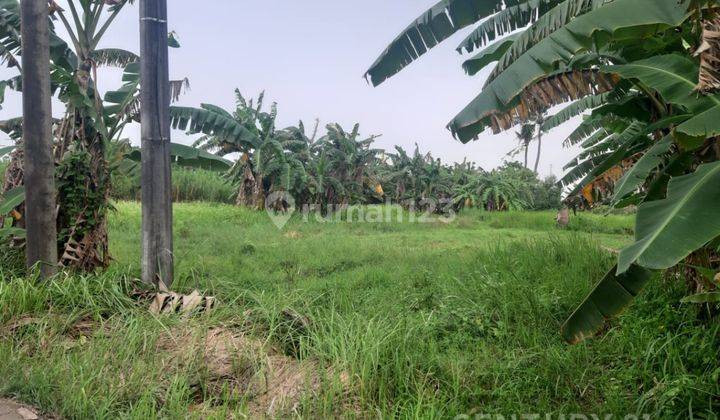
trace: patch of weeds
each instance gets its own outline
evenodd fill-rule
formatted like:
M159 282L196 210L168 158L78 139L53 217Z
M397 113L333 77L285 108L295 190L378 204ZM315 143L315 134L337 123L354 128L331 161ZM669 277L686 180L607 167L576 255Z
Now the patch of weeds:
M246 255L247 256L252 255L256 253L256 247L253 243L246 242L241 246L240 251L242 255Z
M284 274L285 280L288 283L294 283L300 278L302 271L297 262L293 260L284 260L279 263L281 269Z
M23 275L27 272L26 267L24 247L19 247L11 246L7 243L0 243L0 273L3 277L8 278L18 277Z
M362 266L366 263L357 261L349 260L342 260L337 262L329 264L328 266L323 266L316 268L311 268L303 271L303 275L307 277L312 277L323 278L328 277L334 274L349 271Z

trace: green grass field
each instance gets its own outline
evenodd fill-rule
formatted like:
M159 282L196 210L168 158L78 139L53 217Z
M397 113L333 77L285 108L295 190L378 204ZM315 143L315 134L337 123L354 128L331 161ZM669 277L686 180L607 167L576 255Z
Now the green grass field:
M663 418L714 417L720 408L718 353L720 324L699 319L696 308L677 303L684 293L684 282L656 279L635 305L600 336L581 345L569 346L560 339L559 327L593 285L614 263L608 249L628 243L633 224L630 216L577 215L565 231L555 228L553 213L465 213L451 223L361 223L305 221L296 215L282 231L273 226L267 215L223 205L185 204L175 206L176 291L187 293L196 288L219 299L215 311L187 319L177 315L151 315L146 301L128 297L133 278L139 275L140 241L140 209L136 203L118 203L110 222L111 250L115 260L110 271L100 276L70 276L42 286L24 278L0 282L0 380L0 395L11 396L67 418L219 418L252 416L347 417L451 418L458 416L544 414L646 415ZM305 391L291 406L277 407L266 394L293 394L298 375L272 373L279 364L304 377L300 387ZM243 336L244 348L221 355L208 349L208 336Z

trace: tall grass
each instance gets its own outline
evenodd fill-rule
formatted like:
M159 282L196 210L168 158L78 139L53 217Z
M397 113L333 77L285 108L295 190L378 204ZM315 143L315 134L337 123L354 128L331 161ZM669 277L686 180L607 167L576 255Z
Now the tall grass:
M556 219L557 213L553 211L529 212L486 212L472 209L469 213L462 215L479 219L495 229L513 229L550 230L556 227ZM588 212L579 212L570 217L570 223L565 229L569 231L605 234L624 235L632 235L634 230L633 226L634 216L626 214L596 214Z
M191 319L149 315L146 305L128 299L129 279L138 275L140 210L137 203L121 202L110 218L111 251L116 260L109 273L93 276L68 276L41 286L32 279L12 279L0 284L0 326L17 325L9 335L0 331L0 395L11 395L69 418L221 418L243 411L242 403L218 394L210 401L197 384L204 366L180 364L157 344L160 337L182 325L200 334L221 325L256 337L293 355L347 374L344 385L326 384L297 410L300 417L451 418L460 415L499 414L506 416L540 413L596 415L600 418L624 418L628 414L647 414L655 418L713 417L720 409L720 384L716 350L720 344L720 322L698 319L696 307L678 304L685 288L682 282L655 281L633 306L601 335L579 346L566 346L559 333L561 323L614 261L600 246L629 240L626 235L614 233L616 224L629 229L627 221L586 214L587 222L571 230L556 230L551 213L484 214L468 212L452 223L400 223L376 224L292 218L283 231L276 228L265 214L231 206L194 203L175 206L176 236L176 291L185 292L198 288L220 299L213 313ZM290 311L308 319L307 328L290 328L285 314ZM92 330L77 332L76 325L87 318L94 322Z
M172 170L173 196L173 202L189 202L200 201L231 204L235 202L237 190L232 184L222 177L221 173L200 169L195 169L173 166ZM139 176L129 176L114 175L113 181L112 195L114 199L135 201L140 200L141 192Z

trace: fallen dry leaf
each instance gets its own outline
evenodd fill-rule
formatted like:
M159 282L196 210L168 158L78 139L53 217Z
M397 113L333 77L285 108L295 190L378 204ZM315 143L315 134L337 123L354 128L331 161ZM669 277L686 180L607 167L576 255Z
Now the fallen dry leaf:
M156 315L161 314L170 314L179 313L188 316L202 308L206 313L214 307L216 300L214 297L205 296L201 295L199 291L195 290L187 296L172 292L163 292L157 293L150 304L149 311Z

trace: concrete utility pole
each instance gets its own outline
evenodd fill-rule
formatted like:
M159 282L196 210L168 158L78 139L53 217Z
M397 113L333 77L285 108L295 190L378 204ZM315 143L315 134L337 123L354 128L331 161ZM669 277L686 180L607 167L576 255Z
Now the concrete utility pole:
M47 278L57 272L57 248L56 197L54 176L55 170L53 152L50 71L48 4L47 0L22 0L21 6L22 75L24 166L24 182L26 194L25 208L27 242L26 247L26 258L28 267L39 265L41 276Z
M172 211L170 155L170 121L169 110L170 102L168 52L167 0L140 0L141 76L141 130L142 174L141 178L142 194L142 280L160 287L169 288L173 281L173 258Z

